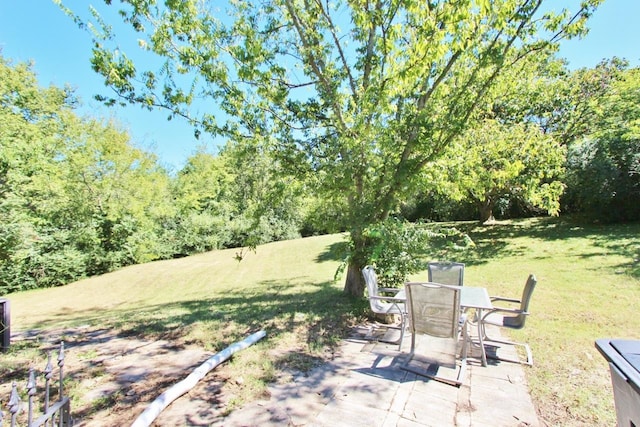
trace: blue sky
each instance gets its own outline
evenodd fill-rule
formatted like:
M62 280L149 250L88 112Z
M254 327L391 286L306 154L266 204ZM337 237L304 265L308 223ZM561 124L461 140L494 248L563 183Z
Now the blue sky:
M0 48L4 57L17 61L33 60L40 84L44 86L51 84L58 86L69 84L76 89L84 104L83 112L95 116L115 118L131 134L133 142L139 147L157 153L164 165L174 169L180 168L188 156L194 153L198 145L206 145L212 152L215 148L215 142L206 136L198 141L193 136L193 129L180 119L166 121L167 113L159 111L149 112L138 107L108 108L93 100L93 95L97 93L109 94L100 77L91 70L89 62L91 46L88 36L77 28L50 0L0 0ZM565 42L562 46L560 55L568 59L571 68L593 67L604 58L615 56L627 58L634 66L640 65L640 27L636 24L640 13L640 0L606 0L595 13L589 24L591 31L584 39ZM550 0L549 5L577 4L577 0L566 1ZM86 1L69 1L70 6L85 8Z

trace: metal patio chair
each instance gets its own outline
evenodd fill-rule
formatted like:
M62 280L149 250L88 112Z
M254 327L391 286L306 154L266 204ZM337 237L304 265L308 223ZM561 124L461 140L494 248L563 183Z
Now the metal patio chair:
M427 266L428 274L428 280L429 282L455 286L463 286L464 273L465 263L449 262L433 262L429 262Z
M466 362L469 340L466 315L461 315L460 302L460 287L433 283L406 283L405 288L409 322L409 329L412 335L411 340L411 350L407 360L401 368L451 385L459 386L464 382L466 371ZM454 375L446 376L441 372L442 368L452 368ZM416 335L420 335L420 353L416 354ZM462 349L458 351L458 345L462 338Z
M494 306L494 309L487 311L480 320L481 324L481 330L485 344L491 342L505 344L523 348L526 354L526 360L506 358L495 355L488 355L487 357L510 362L533 365L533 361L531 349L527 343L522 343L501 339L495 339L488 336L486 330L486 325L493 325L506 328L515 329L522 329L525 325L526 320L529 314L529 305L532 294L536 286L537 282L535 275L530 274L525 284L521 299L508 298L504 297L496 296L491 297L492 303L499 302L503 302L518 306L517 308L501 307Z
M398 351L401 350L403 340L406 327L406 318L405 299L392 296L386 296L380 294L383 292L396 294L401 290L396 288L383 288L379 287L376 273L373 266L368 265L363 268L362 273L367 287L369 304L372 311L377 314L390 315L399 315L401 323L399 328L400 330L400 337ZM398 328L393 326L388 326L391 328Z

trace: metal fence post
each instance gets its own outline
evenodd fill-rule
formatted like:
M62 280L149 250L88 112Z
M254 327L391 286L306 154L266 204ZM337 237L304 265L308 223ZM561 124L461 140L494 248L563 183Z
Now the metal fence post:
M51 362L51 358L52 352L49 350L47 364L44 371L45 381L45 392L44 413L48 413L49 409L50 397L50 382L53 375L53 367Z
M27 417L27 427L40 427L53 426L56 422L61 427L73 426L73 420L71 416L70 400L69 396L64 396L63 386L64 376L63 370L64 362L64 343L61 341L58 358L58 364L60 371L59 383L60 397L58 401L51 403L50 388L53 375L52 356L52 351L48 353L47 365L42 373L45 378L44 403L43 401L44 411L40 413L42 408L34 398L37 393L36 372L35 368L30 368L26 385L26 390L28 398ZM11 415L11 427L16 427L18 415L23 409L24 404L21 400L17 388L17 384L14 380L12 387L10 398L8 402L9 412ZM3 421L4 415L0 409L0 427L4 426Z
M18 413L20 411L22 404L17 391L17 383L14 381L12 384L12 389L9 402L9 410L11 414L11 427L15 427Z
M63 376L64 358L64 341L60 341L60 348L58 357L59 375L59 399L62 400L64 396L63 389L63 382L64 374Z
M36 388L35 373L33 368L29 368L29 377L27 382L28 402L28 426L30 427L32 423L33 415L33 397L36 392Z

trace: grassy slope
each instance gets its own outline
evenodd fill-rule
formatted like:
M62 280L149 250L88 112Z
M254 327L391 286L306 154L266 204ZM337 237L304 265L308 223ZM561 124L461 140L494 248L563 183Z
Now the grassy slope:
M101 324L129 333L163 336L172 335L218 350L254 330L265 328L271 339L257 348L258 354L279 354L273 365L308 363L310 359L297 357L304 353L321 352L323 347L333 346L345 319L358 313L362 306L341 295L341 283L331 282L339 260L337 249L342 241L340 236L322 236L263 245L238 264L233 258L234 251L218 251L177 260L158 262L126 268L120 271L57 288L11 295L14 328L50 328L60 323ZM453 259L467 263L465 282L470 285L486 286L493 295L518 296L529 272L535 273L539 282L530 307L532 314L524 330L513 333L514 338L529 342L534 352L535 366L528 370L529 383L541 415L549 425L612 425L616 423L608 367L594 346L594 340L603 337L640 338L640 318L634 309L640 295L638 267L640 225L612 226L581 226L556 220L507 221L484 229L468 223L457 223L472 235L478 247L468 252L454 252L446 248L430 248L429 258Z
M257 252L248 252L240 263L234 259L237 250L216 251L180 259L156 262L128 267L118 271L76 282L60 288L51 288L18 293L9 296L12 306L12 321L14 329L46 328L53 326L88 323L124 316L135 316L139 313L180 311L191 306L201 306L209 303L214 311L220 300L232 305L232 299L248 301L257 295L265 295L258 303L274 295L284 295L293 300L329 287L339 294L339 285L331 282L339 262L334 250L342 240L337 236L320 236L311 238L274 243L261 246Z

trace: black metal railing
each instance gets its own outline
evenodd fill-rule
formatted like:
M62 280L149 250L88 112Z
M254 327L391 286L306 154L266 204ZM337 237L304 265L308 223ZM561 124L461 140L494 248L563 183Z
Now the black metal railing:
M64 396L64 342L61 341L57 359L57 365L59 369L58 390L58 398L56 402L51 403L51 386L54 368L52 362L52 352L49 352L47 364L43 372L45 380L44 397L44 401L39 405L36 398L37 390L36 372L32 367L29 371L29 374L26 386L26 392L28 401L27 408L27 427L57 426L62 427L68 427L73 425L70 410L70 400L68 396ZM20 397L17 383L13 382L10 396L8 404L8 411L10 415L10 426L14 427L18 426L18 417L23 408L24 404ZM0 409L0 427L4 426L3 421L4 415L1 407Z

